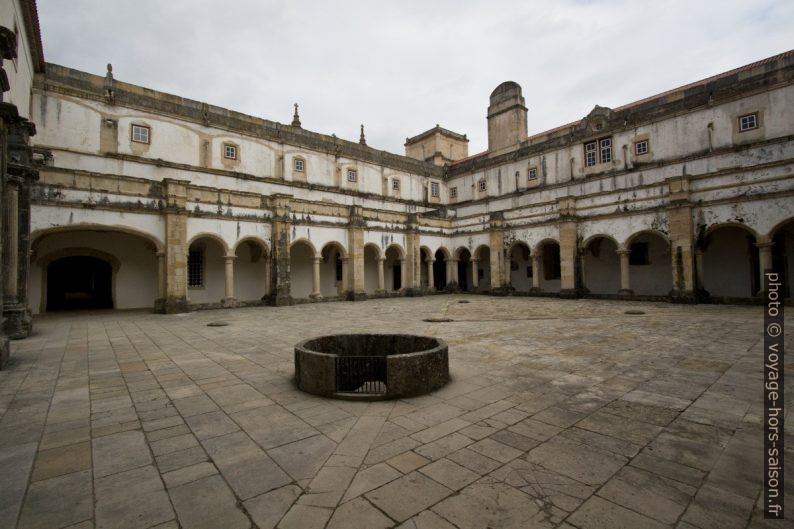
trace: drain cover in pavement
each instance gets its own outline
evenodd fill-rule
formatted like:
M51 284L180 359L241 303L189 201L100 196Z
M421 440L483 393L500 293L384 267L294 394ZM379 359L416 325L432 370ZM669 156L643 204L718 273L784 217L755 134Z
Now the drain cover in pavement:
M643 311L639 310L627 310L623 313L625 314L632 315L640 315L647 314Z
M228 322L222 321L215 321L207 324L207 326L214 327L220 327L229 325Z

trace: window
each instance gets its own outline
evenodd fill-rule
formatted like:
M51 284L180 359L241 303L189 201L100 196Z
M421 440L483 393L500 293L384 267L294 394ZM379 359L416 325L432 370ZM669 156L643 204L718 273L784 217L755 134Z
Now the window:
M745 131L755 129L758 127L757 113L754 113L741 116L739 118L740 131Z
M450 198L457 198L457 187L451 187L450 190Z
M537 168L533 167L532 167L528 169L528 179L531 180L536 180L537 178Z
M303 159L298 158L294 158L293 161L293 167L295 171L300 172L304 172L305 163Z
M630 245L629 264L632 265L650 265L649 254L649 244L646 242L635 242Z
M607 163L612 161L612 147L611 138L602 138L596 141L589 142L585 144L585 166L588 167L593 166L599 163Z
M478 182L478 188L480 192L485 192L487 189L487 181L484 179L483 179Z
M150 128L147 126L137 125L133 124L131 131L131 138L133 142L149 144Z
M355 169L348 169L347 172L347 180L350 182L357 182L357 170Z
M440 193L440 188L439 183L435 182L431 182L431 196L434 197L439 197Z
M648 140L643 140L634 143L634 152L636 156L647 154L649 151L649 145Z
M395 178L393 179L392 180L392 190L399 191L400 189L400 180L396 178Z
M188 287L193 288L200 288L204 287L204 254L202 250L190 250L188 256Z
M586 144L585 145L585 165L589 167L589 166L593 166L597 163L596 152L596 142L591 142Z
M224 144L223 148L224 158L236 160L237 158L237 146L230 144Z

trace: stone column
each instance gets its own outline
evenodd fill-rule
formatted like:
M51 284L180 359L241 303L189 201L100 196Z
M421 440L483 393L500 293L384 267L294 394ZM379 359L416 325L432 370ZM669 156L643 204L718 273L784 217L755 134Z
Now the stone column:
M472 290L475 291L478 289L479 285L478 271L478 267L479 259L471 259L472 283Z
M404 280L402 284L403 289L409 296L421 295L421 252L419 231L418 224L418 216L415 214L410 214L407 220L406 249L405 260L403 263L404 270L403 275Z
M411 262L412 261L406 258L402 258L400 261L401 285L400 291L403 292L410 291L412 287L407 286L411 276L410 272L408 268Z
M689 180L687 174L668 179L670 202L668 209L671 249L672 282L671 301L690 303L695 302L694 255L694 243L692 213L692 206L690 201Z
M165 251L166 271L166 296L161 304L156 304L155 311L167 313L180 313L188 311L187 288L187 258L188 254L187 233L187 218L186 203L188 180L163 179L163 183L166 200L166 207L164 211L166 231Z
M224 255L225 269L225 296L221 302L223 307L233 307L237 305L237 301L234 295L234 262L237 256L233 255Z
M428 279L428 290L434 290L434 264L435 260L431 258L431 259L426 260L427 271Z
M291 227L290 222L290 195L271 195L266 204L273 211L272 224L272 251L270 273L270 298L272 303L277 306L292 305L291 288L290 262Z
M760 279L758 296L765 296L766 294L764 290L764 271L773 268L772 253L772 247L774 243L763 238L756 244L759 250L759 269Z
M378 281L377 294L381 295L385 294L385 278L384 268L386 259L384 257L380 257L377 259Z
M457 286L459 286L458 265L459 260L457 259L452 259L451 262L451 268L452 272L451 276L452 278L452 282Z
M532 264L532 287L530 292L541 292L540 283L541 263L541 259L542 255L539 251L531 254Z
M158 299L155 303L164 303L166 296L166 253L163 251L159 251L156 253L158 264Z
M322 299L320 281L320 265L322 258L320 257L313 257L313 284L312 293L310 294L310 298L315 299Z
M364 230L366 223L363 217L363 208L360 206L351 206L349 213L350 217L348 225L348 254L350 261L347 272L342 276L347 280L344 287L345 293L348 299L355 301L366 299L366 294L364 286L365 278L365 260L364 237Z
M577 235L577 222L569 220L565 220L559 224L561 277L560 286L560 297L577 297L580 293L577 288L577 250L578 246Z
M617 250L620 262L620 272L621 286L618 293L621 295L633 295L630 284L630 263L629 258L630 254L630 250L625 248L621 248Z
M502 212L490 213L489 224L490 276L490 288L491 292L497 294L501 293L504 294L507 283L504 274L504 222Z
M8 314L8 305L16 305L17 301L18 269L18 196L21 180L7 175L6 179L5 200L3 206L4 211L3 264L2 268L3 274L3 293L4 313Z
M349 281L348 281L350 265L350 259L345 257L346 258L341 258L342 264L342 290L343 296L347 296L349 288Z
M271 288L272 274L271 275L272 266L271 261L267 255L264 264L265 286L265 292L263 298L265 298L269 296L271 292Z
M504 287L512 290L512 271L511 266L512 258L511 254L505 251L504 266Z

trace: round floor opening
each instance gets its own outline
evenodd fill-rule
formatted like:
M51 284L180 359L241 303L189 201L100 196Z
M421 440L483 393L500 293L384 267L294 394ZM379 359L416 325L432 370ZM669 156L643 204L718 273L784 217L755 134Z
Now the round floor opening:
M299 389L317 395L336 398L375 400L391 399L422 395L442 387L449 381L448 346L442 339L432 337L398 334L338 334L314 338L298 343L295 347L295 379Z

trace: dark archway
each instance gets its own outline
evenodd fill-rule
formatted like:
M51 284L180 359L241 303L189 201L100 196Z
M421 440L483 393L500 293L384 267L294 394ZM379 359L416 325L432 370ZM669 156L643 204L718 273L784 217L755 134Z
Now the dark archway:
M772 265L774 270L779 273L779 279L782 280L785 298L792 298L792 287L791 282L794 278L794 238L794 219L788 221L779 227L773 232L772 239L773 243L772 250Z
M435 260L433 264L434 286L436 290L441 291L446 287L447 281L447 264L446 260L447 256L443 250L441 248L434 253Z
M47 268L47 311L68 310L107 309L113 308L113 272L111 264L99 258L87 256L71 256L58 259L50 263Z

